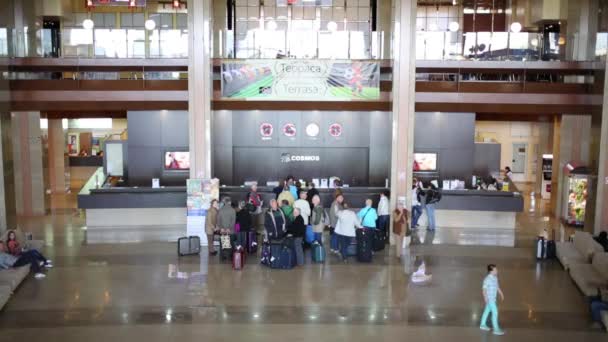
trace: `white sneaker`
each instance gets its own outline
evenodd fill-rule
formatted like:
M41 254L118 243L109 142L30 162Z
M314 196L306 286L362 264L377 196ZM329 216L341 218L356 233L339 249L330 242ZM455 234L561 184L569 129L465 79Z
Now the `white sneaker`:
M34 277L37 279L42 279L46 277L47 276L43 273L36 273Z
M44 267L48 269L55 267L51 264L47 263Z
M46 261L47 264L52 264L52 260L48 259Z

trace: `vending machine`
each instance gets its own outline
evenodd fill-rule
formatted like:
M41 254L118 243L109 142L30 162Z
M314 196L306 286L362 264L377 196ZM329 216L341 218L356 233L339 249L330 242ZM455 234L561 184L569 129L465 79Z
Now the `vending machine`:
M575 167L572 163L567 163L564 169L565 175L564 183L565 197L562 208L563 208L563 218L566 224L577 226L583 226L585 221L587 199L590 186L590 174L588 168L583 166Z
M542 170L541 193L541 199L551 199L551 184L552 174L553 154L543 154L542 159Z

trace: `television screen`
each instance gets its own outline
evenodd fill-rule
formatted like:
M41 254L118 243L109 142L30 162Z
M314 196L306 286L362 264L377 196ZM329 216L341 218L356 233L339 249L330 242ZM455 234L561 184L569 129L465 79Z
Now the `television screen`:
M437 153L414 153L414 160L413 171L437 171Z
M174 171L185 170L189 170L190 164L189 152L180 152L174 151L176 152L165 152L164 163L164 169Z

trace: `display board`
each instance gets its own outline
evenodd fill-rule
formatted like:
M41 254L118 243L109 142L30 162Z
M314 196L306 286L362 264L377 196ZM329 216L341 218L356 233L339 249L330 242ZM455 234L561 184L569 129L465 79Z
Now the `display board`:
M131 3L133 1L127 0L92 0L92 4L94 7L109 6L125 6L123 7L133 6ZM134 6L136 7L145 7L146 5L146 0L134 0Z
M278 59L274 60L248 60L236 62L222 62L222 97L231 99L295 101L300 100L329 101L378 100L380 96L380 68L377 62L336 60L303 60Z
M202 246L207 246L208 244L207 237L205 233L205 220L207 212L213 199L219 199L219 179L187 179L187 236L199 236Z

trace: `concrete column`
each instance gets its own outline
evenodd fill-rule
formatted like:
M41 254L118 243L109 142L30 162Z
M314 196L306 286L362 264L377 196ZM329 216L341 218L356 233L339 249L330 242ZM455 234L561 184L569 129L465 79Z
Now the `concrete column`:
M595 209L593 227L593 232L596 234L603 230L608 232L608 78L604 78L603 103L602 112L595 115L593 122L593 136L595 140L592 149L592 153L597 161L597 187L595 193Z
M559 182L562 171L560 168L560 152L559 154L560 149L561 119L561 114L554 117L552 128L552 150L553 156L552 169L551 192L550 209L555 218L559 218L560 214L558 210L558 203L561 199L558 192L559 190Z
M413 0L395 0L393 40L393 95L392 136L391 174L391 207L395 207L400 197L406 197L406 208L411 206L410 190L412 182L413 168L413 157L415 105L415 34L416 8L417 2Z
M15 188L16 210L17 215L45 215L44 187L44 180L42 160L42 148L40 124L40 112L15 112L10 115L12 115L13 147L14 167L15 173L14 178Z
M575 5L571 2L572 5L568 7L567 27L568 35L568 40L566 56L570 60L583 61L595 59L595 51L598 26L598 20L599 0L578 0Z
M200 178L211 177L211 142L210 137L212 89L212 68L210 56L212 44L212 0L188 0L189 54L189 77L188 81L189 91L189 141L191 166L190 171L190 178Z
M54 193L65 193L66 189L65 176L64 149L65 149L65 136L61 119L48 119L48 177L50 190Z
M579 162L585 165L589 165L590 161L591 125L591 116L571 115L562 115L560 131L559 154L554 153L554 162L558 156L559 163L558 165L559 171L557 189L557 204L555 213L557 218L562 218L563 206L567 190L564 186L565 177L563 169L567 162L574 161Z
M539 196L541 193L542 181L543 177L542 164L542 156L545 154L553 154L553 122L538 122L539 134L539 147L537 152L536 179L536 187L535 191Z

